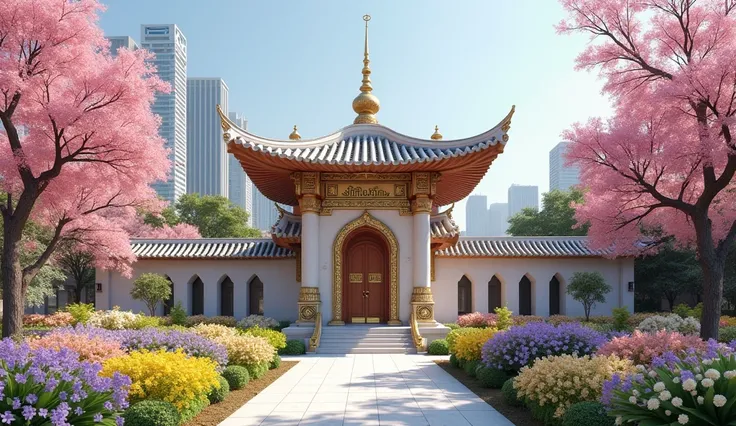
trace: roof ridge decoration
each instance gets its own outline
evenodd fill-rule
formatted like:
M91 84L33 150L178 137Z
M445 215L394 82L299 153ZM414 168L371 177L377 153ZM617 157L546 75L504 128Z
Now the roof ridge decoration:
M364 15L365 27L364 56L362 74L363 75L362 84L359 89L361 93L353 100L352 108L359 115L354 119L354 124L377 124L378 122L376 115L380 109L380 103L377 97L371 93L373 89L370 78L371 71L369 66L370 62L369 56L368 37L368 23L371 19L371 15Z

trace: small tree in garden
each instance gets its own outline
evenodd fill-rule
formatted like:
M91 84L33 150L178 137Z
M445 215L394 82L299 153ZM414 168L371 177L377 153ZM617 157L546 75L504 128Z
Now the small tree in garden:
M736 238L736 65L736 0L652 0L648 1L560 0L569 15L557 26L560 33L587 33L592 40L577 58L577 69L599 70L604 82L603 91L613 100L614 112L609 119L593 118L584 124L576 124L562 136L573 143L567 158L581 168L580 182L586 189L584 204L576 207L577 223L590 223L589 243L592 247L612 250L616 254L638 254L643 249L656 250L661 242L676 241L678 247L695 247L703 277L703 309L701 338L717 338L723 291L724 267L728 251ZM642 238L642 230L661 229L664 238Z
M573 299L582 303L584 308L586 321L588 321L591 309L597 303L604 303L606 294L612 290L611 286L606 283L604 277L598 272L575 272L567 288L567 294L571 295Z
M133 299L140 300L144 302L149 310L150 315L154 316L157 305L161 302L168 299L171 295L170 281L163 275L152 273L145 273L134 280L133 288L130 293Z

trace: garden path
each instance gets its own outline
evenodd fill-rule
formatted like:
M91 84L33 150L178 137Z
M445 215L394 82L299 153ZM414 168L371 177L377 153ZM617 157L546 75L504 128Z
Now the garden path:
M434 363L434 359L441 358L421 355L360 355L341 356L310 356L283 358L300 362L220 424L220 426L278 425L361 426L437 425L458 426L514 426L511 422Z

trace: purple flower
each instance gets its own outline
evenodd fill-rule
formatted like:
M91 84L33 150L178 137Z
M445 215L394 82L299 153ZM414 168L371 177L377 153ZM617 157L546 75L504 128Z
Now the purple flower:
M29 405L25 405L22 410L22 414L25 420L30 420L34 417L36 413L36 409L33 407Z
M15 418L11 412L10 411L6 411L2 414L0 414L0 420L2 420L2 423L8 424L12 424L12 423Z
M38 401L38 397L34 394L28 394L25 399L26 402L30 404L34 404Z
M98 413L93 416L93 418L94 422L98 423L102 421L103 419L103 415L100 413Z

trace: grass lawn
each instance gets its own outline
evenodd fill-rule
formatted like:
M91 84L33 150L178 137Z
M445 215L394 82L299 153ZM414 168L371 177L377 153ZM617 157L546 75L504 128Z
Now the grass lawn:
M298 363L294 361L282 361L279 367L268 371L262 378L255 380L251 380L245 388L239 390L231 391L227 398L223 401L217 404L211 404L190 421L184 424L184 426L216 426L240 408L247 402Z
M437 360L437 364L486 402L517 426L544 426L544 423L536 420L532 418L531 411L524 407L515 407L508 405L505 401L500 389L491 389L482 387L478 379L467 376L463 369L453 367L448 361Z

